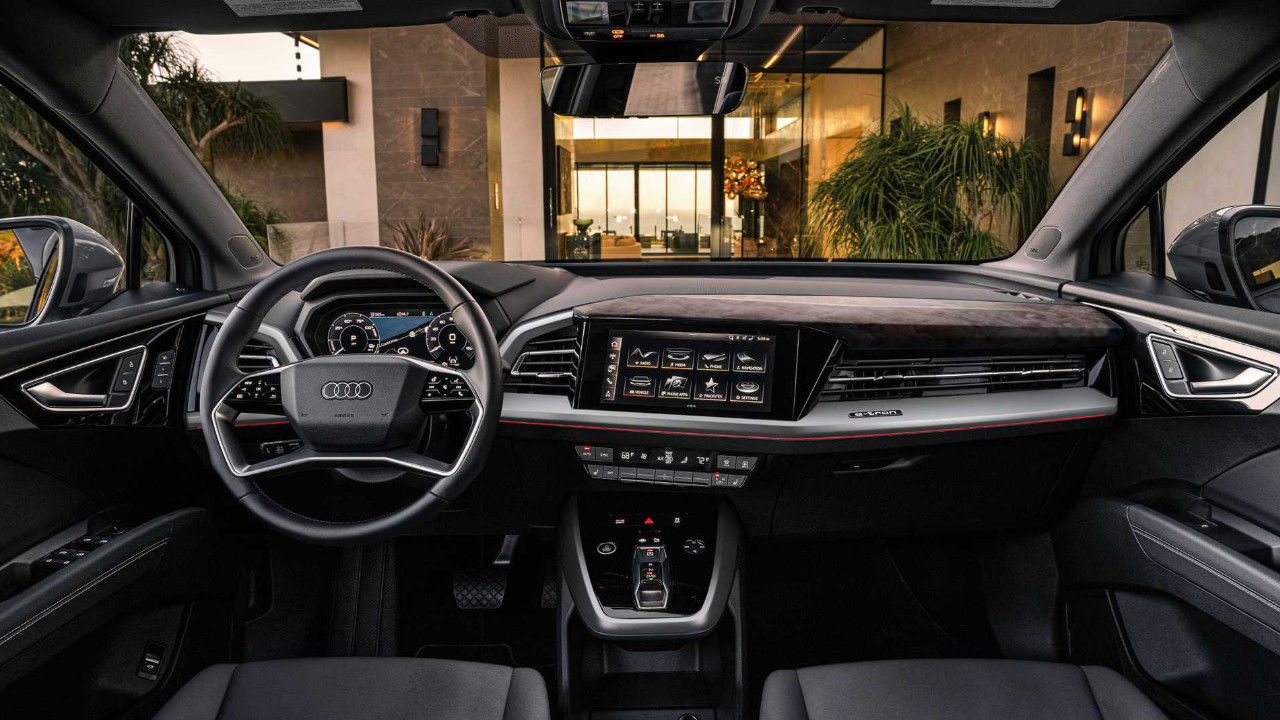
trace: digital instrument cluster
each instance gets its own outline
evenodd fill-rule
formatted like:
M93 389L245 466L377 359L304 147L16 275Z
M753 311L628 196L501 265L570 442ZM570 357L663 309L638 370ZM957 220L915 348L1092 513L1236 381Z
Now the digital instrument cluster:
M437 362L450 367L463 369L470 368L474 360L474 348L470 340L459 329L448 312L440 313L426 307L371 307L367 308L345 308L329 320L325 334L326 350L333 355L359 353L402 354Z

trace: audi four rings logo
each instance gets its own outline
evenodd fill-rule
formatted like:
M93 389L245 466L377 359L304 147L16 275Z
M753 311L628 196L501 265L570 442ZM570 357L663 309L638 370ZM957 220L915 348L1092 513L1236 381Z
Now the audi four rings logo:
M322 386L321 393L324 400L364 400L371 396L373 389L372 384L366 381L330 381Z

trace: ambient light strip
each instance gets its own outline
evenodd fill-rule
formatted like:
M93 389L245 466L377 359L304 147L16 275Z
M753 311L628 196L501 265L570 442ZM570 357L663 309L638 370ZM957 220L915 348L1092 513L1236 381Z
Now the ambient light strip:
M521 420L501 419L500 423L507 424L585 430L592 430L733 439L787 441L793 442L806 441L829 441L911 436L925 434L973 431L1103 419L1112 418L1108 412L1088 415L995 423L979 425L878 432L823 436L803 436L795 437L651 429Z

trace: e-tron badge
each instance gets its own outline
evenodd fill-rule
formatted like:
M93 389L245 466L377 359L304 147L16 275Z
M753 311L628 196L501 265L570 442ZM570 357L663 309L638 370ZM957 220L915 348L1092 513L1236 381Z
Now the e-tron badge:
M893 417L902 416L902 411L897 409L886 409L884 410L877 410L857 411L849 412L848 417L856 419L882 417Z
M323 385L321 391L322 398L326 400L364 400L371 396L373 388L370 382L364 381L330 381Z

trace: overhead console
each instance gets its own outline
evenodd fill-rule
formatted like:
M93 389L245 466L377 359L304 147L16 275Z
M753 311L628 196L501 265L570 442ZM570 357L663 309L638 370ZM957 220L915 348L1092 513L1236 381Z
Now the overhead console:
M712 41L738 35L756 25L767 11L767 3L758 3L754 0L523 0L525 11L543 31L552 36L590 43L599 42L605 43L635 41Z

